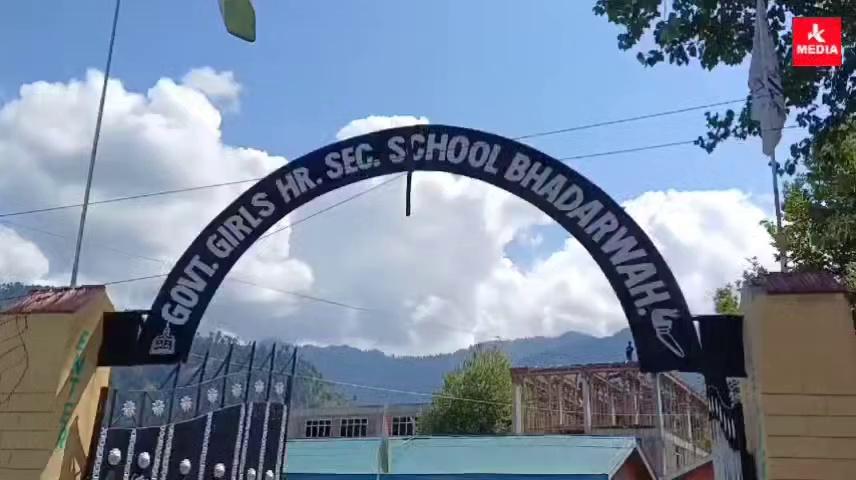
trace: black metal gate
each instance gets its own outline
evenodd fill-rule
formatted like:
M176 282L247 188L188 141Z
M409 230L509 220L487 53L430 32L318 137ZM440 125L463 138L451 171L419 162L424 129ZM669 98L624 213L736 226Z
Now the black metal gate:
M275 371L276 347L271 348L266 357L256 364L256 348L254 343L249 356L242 364L232 359L233 345L224 359L213 359L206 353L201 363L190 372L181 372L181 365L174 367L160 388L139 390L111 389L106 400L104 413L91 461L91 480L190 480L217 479L242 480L280 479L283 469L288 416L287 409L292 383L286 369ZM180 382L181 373L190 373L189 378ZM211 366L219 364L213 374ZM296 351L290 364L296 361Z

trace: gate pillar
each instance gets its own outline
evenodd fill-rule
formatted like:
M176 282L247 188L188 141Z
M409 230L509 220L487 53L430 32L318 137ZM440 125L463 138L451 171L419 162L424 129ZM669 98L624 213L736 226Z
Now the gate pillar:
M110 369L96 366L102 337L101 323L104 312L113 311L113 306L103 286L85 286L77 288L56 288L32 292L0 314L0 478L13 478L17 480L62 480L78 478L85 467L96 416L100 389L108 384Z
M744 317L743 331L745 363L748 376L741 389L745 420L747 449L755 458L757 479L852 479L856 468L856 325L845 288L829 275L813 273L771 273L755 285L744 288L742 298Z

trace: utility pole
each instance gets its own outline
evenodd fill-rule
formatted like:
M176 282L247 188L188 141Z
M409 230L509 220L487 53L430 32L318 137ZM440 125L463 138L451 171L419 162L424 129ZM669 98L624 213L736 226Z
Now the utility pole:
M105 70L96 122L84 195L84 199L80 219L70 283L71 288L77 286L77 279L81 249L87 212L88 208L98 144L99 140L106 97L106 93L111 67L121 0L116 0L111 33Z

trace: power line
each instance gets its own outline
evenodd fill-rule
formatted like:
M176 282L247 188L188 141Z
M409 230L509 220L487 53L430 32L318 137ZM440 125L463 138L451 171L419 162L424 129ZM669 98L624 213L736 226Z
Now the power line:
M169 274L158 274L156 275L152 275L137 277L126 279L111 281L103 283L104 286L116 285L134 282L165 277Z
M254 183L260 181L263 177L227 182L168 190L118 197L102 200L89 202L90 206L94 205L105 204L140 199L209 189L242 184L247 183ZM0 218L31 214L48 212L73 208L82 207L83 203L78 203L20 211L4 213L0 213Z
M228 182L121 197L100 201L90 202L90 205L116 202L214 188L258 181L260 178ZM308 216L261 236L259 240L265 239L366 194L401 178L405 174L400 174L313 213ZM608 151L557 158L561 161L566 161L664 148L695 143L696 139ZM361 311L382 311L377 309L355 306L336 301L262 285L242 279L233 278L228 280L249 285L328 304ZM629 121L660 116L709 107L715 105L731 103L736 101L729 101L702 106L658 113L624 120ZM1 214L0 218L77 207L83 204L78 204ZM121 254L161 263L170 267L170 263L164 260L128 252L107 245L99 244L106 248ZM106 282L103 285L116 285L164 277L168 274L158 274ZM5 223L56 237L69 238L67 236L6 220L0 220L0 223ZM517 138L530 138L534 136L554 134L560 131L553 131ZM0 298L1 302L26 297L27 295ZM789 125L776 130L798 128L800 125ZM574 129L590 128L600 124L593 124L589 126L572 127ZM456 330L472 334L473 332L445 325Z
M224 281L238 283L283 294L292 296L306 300L361 312L374 313L394 317L398 316L393 311L371 307L358 306L339 301L297 292L281 289L240 278L232 277L227 277ZM113 281L104 283L105 286L129 283L165 277L169 274L158 274ZM443 322L433 322L437 325L469 335L474 335L473 331L465 329ZM7 299L0 299L1 302Z
M258 240L262 240L270 237L287 229L292 228L297 225L314 217L355 199L399 179L407 174L399 174L367 189L344 199L298 220L282 227L276 229L261 236Z
M134 253L113 247L107 244L100 242L90 242L88 244L96 246L127 256L164 264L170 264L165 260ZM57 238L69 239L74 238L69 235L61 234L13 221L0 219L0 224L5 224L32 231Z
M241 279L233 278L228 278L225 280L253 286L259 288L266 289L308 300L360 311L374 311L374 309L347 304L346 303L291 291L276 288ZM107 286L124 284L165 277L169 274L154 274L149 275L104 282L103 285ZM24 298L30 295L30 293L8 297L0 298L0 302Z
M310 215L261 236L259 240L265 239L355 199L401 178L405 174L400 174L370 188L335 203ZM664 148L695 143L695 139L609 151L557 158L561 161L566 161ZM109 203L139 198L143 198L218 187L258 181L259 179L246 180L201 186L117 198L101 201L93 202L89 204ZM383 311L371 308L350 305L340 302L261 285L248 281L233 278L229 280L321 302L361 311ZM104 285L115 285L163 277L168 274L158 274L113 281L104 283ZM167 261L128 252L108 246L104 246L118 253L170 265ZM56 210L81 205L53 207L46 209L0 214L0 218L38 212ZM0 222L19 226L46 234L59 237L68 237L63 235L1 219ZM27 296L26 295L6 298L0 298L0 302ZM779 130L798 128L800 125L788 125ZM474 333L446 325L447 327L470 334Z
M512 138L515 140L521 140L583 130L649 119L667 116L694 111L737 103L746 103L746 97L743 98L695 106L643 115L576 126L524 135Z
M394 312L375 308L358 306L330 299L277 288L236 277L226 277L226 281L239 283L284 294L311 301L363 312L377 312L385 315L396 316ZM155 274L111 281L102 284L106 286L124 284L166 277L169 274ZM172 266L166 260L134 254L120 249L116 249L102 244L96 244L103 247L128 256L135 257ZM30 227L6 220L0 220L0 223L6 223L16 225L49 235L62 238L70 238L69 236ZM441 322L436 323L449 329L472 335L472 331ZM29 293L10 297L0 298L0 302L28 297ZM289 225L293 226L311 218L311 216ZM354 198L369 192L365 191L349 198ZM342 200L336 206L346 203ZM396 177L400 178L403 174Z
M513 406L513 402L501 402L434 393L419 392L383 387L372 386L347 382L325 379L321 377L316 377L299 375L295 377L331 384L356 388L360 388L383 392L402 394L434 398L442 400L461 401L499 406ZM557 413L562 412L566 414L583 413L583 411L550 409L539 407L534 407L523 405L524 409L550 412ZM647 414L641 413L637 414L633 413L616 413L615 416L625 416L636 415L643 416ZM662 414L665 415L686 416L686 412L677 414ZM610 416L612 413L604 413L600 415ZM596 411L591 414L596 415Z
M122 197L118 197L102 201L90 202L90 205L104 204L144 198L160 196L213 188L256 181L261 179L251 179L234 182L230 182L156 192L144 194ZM563 161L597 157L613 155L645 150L664 148L679 145L694 143L696 139L684 141L653 145L581 155L557 158L558 160ZM4 218L39 213L54 211L78 207L82 206L82 204L71 204L66 205L4 213L0 214L0 218ZM288 228L288 225L260 237L265 238ZM377 188L400 177L400 175L389 180L374 186L370 190ZM346 202L348 200L337 203L336 205Z
M363 191L357 193L331 205L261 236L257 241L268 238L285 230L290 229L321 214L326 212L388 184L404 176L406 174L400 174L392 178L384 181ZM92 244L130 257L146 260L163 264L169 266L173 264L164 259L147 256L130 252L116 248L104 243L97 242ZM59 238L72 238L71 236L60 234L28 225L13 221L0 219L0 223L6 224L47 235Z
M304 299L359 311L382 311L376 309L352 305L338 301L263 285L247 280L233 277L226 280L282 293ZM299 224L388 184L402 177L404 173L384 181L370 188L350 196L336 203L278 229L263 236L259 240L269 237ZM103 244L97 242L97 245L127 256L134 257L159 263L171 267L172 263L165 260L133 253ZM169 274L157 274L107 282L103 285L116 285L164 277ZM51 236L62 238L72 238L68 236L6 220L0 220L0 223L4 223L17 226ZM13 297L0 299L2 301L26 297L26 294Z
M261 236L259 240L265 239L366 194L401 178L405 174L400 174L370 188L344 199L301 219ZM259 178L215 184L122 197L100 201L90 202L90 205L108 203L206 189L258 181ZM561 161L566 161L664 148L695 143L697 139L652 145L558 158ZM361 311L383 311L375 309L350 305L340 302L261 285L248 281L233 278L229 280L329 304ZM0 218L70 208L83 204L72 205L1 214ZM104 285L116 285L164 277L168 274L158 274L113 281L104 283ZM6 223L53 236L67 238L67 236L6 220L0 220L0 223ZM107 248L118 253L170 265L167 261L128 252L109 246L103 245ZM13 297L0 298L0 301L4 301L22 298L28 295L22 295ZM798 128L800 125L789 125L776 130ZM474 332L456 328L452 328L470 334ZM689 111L687 108L670 112ZM735 101L728 101L721 104L732 103ZM543 132L544 136L552 132ZM668 112L660 112L665 116ZM689 107L697 109L702 107Z
M350 196L342 200L288 224L282 227L261 236L257 241L270 237L285 230L290 229L323 213L324 213L388 184L404 176L406 174L400 174L367 189ZM172 263L167 260L133 253L99 242L93 244L118 253L128 256L172 266ZM0 222L58 238L72 238L72 237L12 221L0 219ZM238 181L201 187L194 187L195 189L210 188L259 180L257 179ZM100 203L104 203L116 201L120 201L122 199L115 199L98 202L90 202L90 205ZM142 198L139 195L132 198ZM176 189L168 192L177 192ZM128 199L133 197L122 197ZM36 211L31 211L28 213L33 213ZM0 214L0 218L4 216Z
M258 288L266 289L308 300L354 310L370 312L379 310L370 308L352 305L346 303L291 291L276 288L237 278L228 278L225 280L248 285ZM105 286L118 285L165 277L169 274L155 274L153 275L141 276L105 282L102 284ZM27 297L30 293L20 295L0 298L0 302Z
M643 115L581 125L560 129L529 134L512 138L516 140L528 139L625 123L672 115L746 101L746 98L718 102ZM259 181L263 178L250 179L161 191L113 198L99 201L89 202L89 205L105 204L131 200L140 199L215 188ZM695 142L694 141L676 142L669 144L653 145L645 148L617 150L613 152L604 152L596 154L575 156L566 158L575 159L590 158L672 146ZM84 204L69 204L64 205L4 213L0 213L0 218L55 211L72 208L82 207Z
M684 140L686 141L681 141L638 147L589 154L563 157L557 159L561 161L567 161L588 158L613 155L657 149L666 148L694 143L697 140Z
M224 279L228 281L248 285L292 296L303 299L363 312L377 312L385 315L396 316L393 312L381 309L352 305L344 302L282 289L261 284L234 276ZM314 217L378 189L406 175L400 174L367 189L350 196L325 208L311 214L263 236L259 240L272 236L286 229L291 228ZM101 243L95 243L99 246L130 257L138 258L162 264L172 268L172 263L162 259L136 254ZM103 285L117 285L165 277L169 274L156 274L107 282ZM0 219L0 223L14 225L48 235L61 238L72 238L68 236L6 220ZM441 322L436 323L449 329L472 335L472 331ZM2 301L26 297L26 295L0 299Z
M361 384L327 379L320 377L299 374L295 374L295 378L341 386L366 389L375 391L441 399L441 400L460 401L498 406L513 406L513 402L502 402L435 393L419 392L407 390ZM582 414L583 410L562 410L528 406L524 405L523 409L555 413L574 414ZM658 414L637 413L615 413L614 416L654 416ZM678 413L672 414L664 413L663 416L671 416L686 417L687 413ZM612 416L612 413L603 413L591 412L592 415ZM227 359L208 356L209 360L222 361ZM266 367L256 367L251 371L267 371ZM248 363L235 363L236 368L240 368L248 365ZM197 353L190 353L190 356L201 358L205 356ZM246 375L246 372L234 372L229 375ZM291 376L285 372L276 374L282 376ZM216 379L209 379L198 383L212 382Z
M234 276L225 278L226 281L239 283L296 297L302 299L322 303L347 309L365 312L376 312L386 315L397 316L392 311L368 307L358 306L339 301L293 291L286 290L258 283ZM289 228L301 223L317 215L365 194L405 175L401 174L376 186L347 198L329 207L297 221L287 226ZM95 243L100 247L108 249L124 255L160 263L169 267L173 265L166 260L140 255L112 247L102 243ZM165 277L169 274L155 274L106 282L102 285L108 286L124 284ZM17 226L55 237L64 238L72 238L68 236L6 220L0 220L0 222ZM472 335L472 331L463 329L446 323L437 322L437 324L453 330ZM24 294L11 297L0 298L0 302L27 297L30 294ZM268 235L269 236L285 229L285 227Z
M294 296L300 298L317 302L354 310L367 312L380 311L376 309L351 305L343 302L332 300L310 295L281 289L256 283L250 281L237 278L227 278L226 280L276 292Z
M698 137L695 139L678 141L637 147L600 152L573 156L560 157L556 160L565 161L614 155L643 151L665 148L696 143L698 141ZM790 125L780 128L770 129L764 131L786 130L801 127L798 125Z

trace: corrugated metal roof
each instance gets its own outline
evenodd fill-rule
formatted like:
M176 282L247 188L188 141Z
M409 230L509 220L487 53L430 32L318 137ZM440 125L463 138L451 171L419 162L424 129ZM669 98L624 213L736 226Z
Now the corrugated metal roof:
M356 439L338 439L308 440L289 440L286 449L286 468L288 473L343 474L376 474L378 470L378 456L380 445L380 439Z
M67 313L75 312L95 297L98 293L103 293L106 288L102 285L92 285L94 286L68 287L62 287L36 290L23 297L1 313L9 314Z
M765 276L762 281L767 293L772 294L800 294L823 293L847 293L846 287L837 280L833 274L821 272L790 272L784 273L778 272L774 272Z
M451 475L474 474L522 475L613 475L636 449L636 440L630 437L582 436L511 436L451 437L433 437L397 438L389 440L390 475ZM381 446L381 439L328 439L324 440L299 440L288 443L287 468L289 473L361 474L376 474L378 466L378 456Z
M509 436L505 437L428 437L390 441L391 474L451 474L478 473L542 475L547 474L613 474L636 447L635 439L626 437L562 436Z

